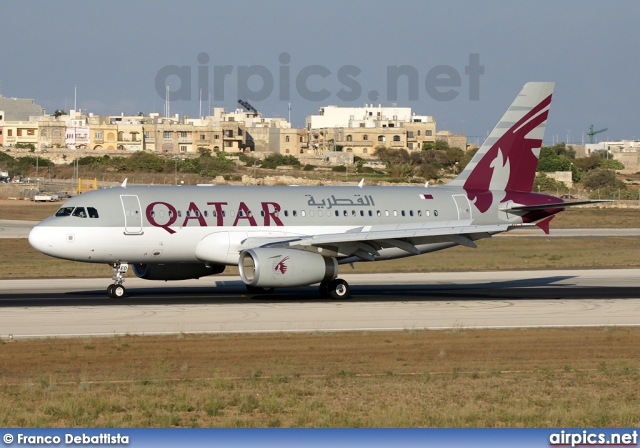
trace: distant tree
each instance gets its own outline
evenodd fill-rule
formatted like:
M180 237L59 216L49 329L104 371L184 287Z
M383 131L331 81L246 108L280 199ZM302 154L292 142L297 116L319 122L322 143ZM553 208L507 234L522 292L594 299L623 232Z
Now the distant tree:
M262 161L261 168L274 169L280 166L300 166L300 161L296 157L292 155L271 154Z
M67 113L63 110L59 110L57 108L53 114L54 117L57 118L62 115L67 115Z
M197 150L201 157L211 156L211 149L204 147L198 147Z
M585 187L591 190L601 189L610 187L617 188L626 189L626 185L623 181L618 181L615 176L615 171L601 168L597 168L584 174L582 178L582 182Z
M600 164L600 168L616 170L621 170L625 168L624 164L621 162L617 160L613 159L604 159Z
M532 189L533 192L551 192L555 194L557 192L568 192L569 190L567 186L564 182L559 182L552 178L541 172L536 175L534 179L534 183Z

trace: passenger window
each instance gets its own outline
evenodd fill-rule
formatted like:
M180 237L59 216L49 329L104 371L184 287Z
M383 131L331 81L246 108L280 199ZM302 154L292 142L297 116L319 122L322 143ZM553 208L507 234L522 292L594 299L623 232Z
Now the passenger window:
M414 215L413 210L410 210L409 213L409 214L412 218Z
M421 217L422 215L422 211L420 210L418 210L418 216Z
M373 214L372 210L370 210L369 209L368 214L371 218L373 215Z
M92 207L87 207L89 218L99 218L99 215L96 209Z
M86 212L84 207L76 207L73 212L72 215L73 216L82 218L86 218L87 216Z
M398 214L396 210L393 211L393 216L396 217L398 216Z
M321 217L323 216L323 214L322 210L318 210L318 216Z
M177 216L179 217L183 216L181 214L181 210L178 210L177 212Z
M304 217L306 216L306 213L303 209L301 212L301 216Z
M438 216L438 211L436 210L434 210L434 216Z
M288 210L285 210L284 212L284 216L287 217L289 216Z
M363 217L364 215L364 211L362 210L360 210L360 216Z
M377 210L377 216L380 217L381 215L381 214L380 210Z
M206 210L202 213L204 213L204 217L208 217L208 211Z
M55 214L55 216L59 217L66 216L70 216L74 208L72 207L61 207Z
M292 212L293 217L296 217L297 216L297 212L298 211L294 210Z
M389 211L387 210L385 210L385 216L389 217L387 216L389 216Z
M429 217L430 215L430 211L428 210L425 211L425 216Z
M356 211L354 210L352 210L352 216L356 217L354 216L356 216Z
M338 217L339 217L339 211L336 210L335 212L335 216Z
M405 212L403 209L401 212L401 216L404 217L405 217Z

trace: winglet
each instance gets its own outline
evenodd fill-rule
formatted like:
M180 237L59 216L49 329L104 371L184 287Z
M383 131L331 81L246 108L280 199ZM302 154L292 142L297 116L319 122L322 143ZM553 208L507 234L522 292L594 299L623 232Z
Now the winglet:
M128 177L127 179L126 177L121 185L122 188L126 188L127 182Z
M549 225L551 221L555 216L556 215L552 215L547 218L541 221L535 223L536 226L543 230L545 234L549 234L550 232Z

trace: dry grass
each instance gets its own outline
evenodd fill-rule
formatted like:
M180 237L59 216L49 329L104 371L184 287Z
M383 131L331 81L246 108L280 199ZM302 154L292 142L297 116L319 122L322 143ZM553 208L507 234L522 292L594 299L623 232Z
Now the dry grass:
M637 426L640 422L639 328L530 329L526 330L407 331L406 332L243 335L184 335L160 337L122 337L83 339L39 339L0 344L0 426L74 427L79 426L120 427L161 426L268 427L361 427L474 426L574 427Z
M43 203L37 202L39 203L23 200L0 200L0 219L15 220L22 220L39 221L53 215L61 206L63 202Z

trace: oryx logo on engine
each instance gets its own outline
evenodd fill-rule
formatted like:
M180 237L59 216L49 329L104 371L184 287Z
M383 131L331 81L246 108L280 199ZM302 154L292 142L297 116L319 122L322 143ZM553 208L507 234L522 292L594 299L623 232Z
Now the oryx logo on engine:
M286 264L285 263L290 257L288 256L284 258L281 261L276 264L274 269L275 271L279 271L283 274L285 274L288 268Z

